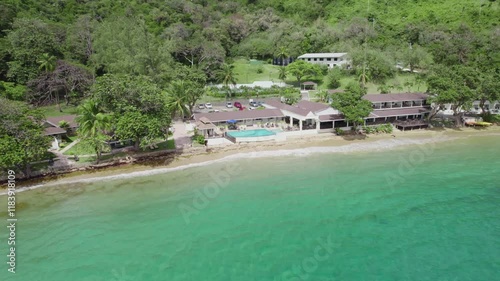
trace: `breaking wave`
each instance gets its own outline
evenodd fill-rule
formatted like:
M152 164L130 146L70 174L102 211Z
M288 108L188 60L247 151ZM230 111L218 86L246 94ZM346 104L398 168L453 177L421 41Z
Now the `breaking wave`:
M125 174L110 175L93 177L78 179L64 179L52 182L17 188L16 192L28 191L42 187L78 183L92 183L98 181L105 181L138 177L161 174L184 170L192 168L205 166L223 162L245 159L267 158L278 157L302 157L314 154L337 153L345 153L387 150L403 146L412 145L422 145L448 141L459 138L440 135L434 137L422 139L411 139L399 138L387 139L370 142L361 142L339 146L310 147L306 148L275 150L263 150L257 146L254 151L248 152L236 153L219 159L184 165L176 167L164 168L155 168L150 170L133 172ZM7 191L2 191L0 196L7 194Z

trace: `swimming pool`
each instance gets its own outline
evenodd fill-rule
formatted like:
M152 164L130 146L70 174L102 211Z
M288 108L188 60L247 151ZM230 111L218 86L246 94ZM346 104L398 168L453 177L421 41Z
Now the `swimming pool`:
M253 137L258 137L275 135L277 133L264 129L257 129L253 130L247 130L235 132L228 132L227 134L232 137L238 138Z

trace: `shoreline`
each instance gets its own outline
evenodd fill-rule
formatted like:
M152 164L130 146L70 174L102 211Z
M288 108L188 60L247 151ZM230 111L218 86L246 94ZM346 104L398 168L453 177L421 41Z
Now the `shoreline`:
M139 162L110 166L102 168L71 172L57 175L52 175L18 182L20 192L46 186L54 186L82 182L92 182L98 180L108 180L152 174L164 173L182 170L207 165L218 162L242 159L237 156L245 157L260 158L288 155L293 156L315 153L350 153L358 151L367 151L375 149L393 149L405 145L415 145L424 143L450 140L456 138L464 138L485 135L500 135L500 127L495 126L480 130L471 128L453 129L441 129L406 131L407 132L396 131L391 134L350 136L337 136L332 134L316 135L298 137L282 142L247 143L190 150L180 153L176 152L158 157L147 157ZM6 195L6 189L2 188L0 195Z

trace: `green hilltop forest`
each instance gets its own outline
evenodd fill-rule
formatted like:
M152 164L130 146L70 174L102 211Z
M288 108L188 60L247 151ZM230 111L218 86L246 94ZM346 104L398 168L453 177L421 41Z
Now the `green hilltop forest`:
M79 108L80 136L99 154L102 150L102 141L109 137L102 132L113 131L116 137L136 139L136 147L145 145L163 134L171 119L190 113L198 100L210 94L204 87L208 83L236 83L235 62L244 58L268 62L274 57L293 57L310 52L348 52L352 60L352 69L304 69L299 65L279 69L279 79L293 82L298 72L324 83L323 88L339 88L345 79L359 82L363 87L372 82L380 93L403 91L405 85L393 85L391 81L399 74L396 65L408 69L413 81L424 84L436 104L452 103L457 107L468 105L471 101L497 98L500 60L499 0L254 0L238 1L194 0L190 1L174 0L3 0L0 4L0 111L0 167L26 167L27 163L41 159L45 151L38 149L48 141L38 136L42 131L41 125L29 124L31 120L41 120L44 114L55 114L46 108Z

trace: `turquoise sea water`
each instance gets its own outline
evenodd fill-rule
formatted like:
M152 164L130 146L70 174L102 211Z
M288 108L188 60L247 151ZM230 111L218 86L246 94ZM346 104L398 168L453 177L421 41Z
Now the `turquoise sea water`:
M244 158L176 172L116 180L45 187L19 194L17 241L17 274L8 274L5 262L1 264L0 280L52 281L67 280L242 280L414 280L423 281L500 280L500 166L499 135L481 138L457 139L441 143L403 146L390 150L374 149L370 151L316 154L299 153L295 155L267 158ZM7 233L3 229L0 236L0 249L5 261ZM6 213L0 209L0 220L5 221ZM0 203L5 207L6 199L2 196Z
M275 132L264 129L256 129L254 130L248 130L233 132L228 132L228 133L230 136L239 138L242 137L257 137L274 135L276 134Z

